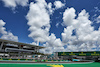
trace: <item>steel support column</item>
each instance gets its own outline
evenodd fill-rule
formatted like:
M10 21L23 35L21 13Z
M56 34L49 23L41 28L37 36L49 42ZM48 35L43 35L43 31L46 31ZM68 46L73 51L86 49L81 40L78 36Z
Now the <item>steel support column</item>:
M39 52L39 47L35 47L35 52Z
M39 47L37 47L37 52L39 52Z
M0 49L1 51L4 44L4 42L2 42L0 46Z

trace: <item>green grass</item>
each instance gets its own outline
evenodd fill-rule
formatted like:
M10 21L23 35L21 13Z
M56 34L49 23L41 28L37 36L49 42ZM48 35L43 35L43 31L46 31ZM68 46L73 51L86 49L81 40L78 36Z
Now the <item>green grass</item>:
M65 64L64 67L100 67L100 63L90 63L88 64Z
M51 66L48 66L48 65L54 65L54 64L0 64L0 67L51 67ZM100 63L96 63L95 61L94 63L88 63L88 64L59 64L59 65L63 65L64 67L100 67ZM56 63L55 65L57 65ZM54 66L57 67L57 66ZM52 67L53 67L53 66Z

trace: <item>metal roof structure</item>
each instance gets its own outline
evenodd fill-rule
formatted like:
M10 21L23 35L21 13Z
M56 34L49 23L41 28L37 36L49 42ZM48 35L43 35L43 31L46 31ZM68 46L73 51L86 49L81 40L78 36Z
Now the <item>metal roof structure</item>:
M36 47L40 49L42 48L46 48L45 47L33 45L31 44L29 44L18 42L8 40L0 39L0 42L3 42L7 44L19 45L23 46L32 47Z
M29 44L18 42L8 40L0 39L0 53L3 54L1 53L12 55L34 55L35 54L40 55L38 54L43 55L45 54L39 52L39 49L45 48L45 47L33 45L31 44Z

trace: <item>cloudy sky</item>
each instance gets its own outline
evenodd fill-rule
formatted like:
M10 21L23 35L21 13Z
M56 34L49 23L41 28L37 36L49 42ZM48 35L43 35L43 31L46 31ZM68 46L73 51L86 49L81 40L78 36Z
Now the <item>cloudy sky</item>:
M80 51L99 51L100 49L100 9L100 0L0 0L0 38L10 40L26 43L30 43L30 44L42 46L46 47L48 47L39 51L45 53L50 53L58 51Z

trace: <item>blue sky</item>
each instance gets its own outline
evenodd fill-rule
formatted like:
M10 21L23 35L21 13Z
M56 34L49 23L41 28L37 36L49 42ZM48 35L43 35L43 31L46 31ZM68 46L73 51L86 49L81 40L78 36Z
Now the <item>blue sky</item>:
M26 0L22 1L10 0L9 1L5 0L0 0L0 20L1 26L0 28L6 28L2 30L4 31L0 31L0 37L4 39L12 40L21 42L26 43L31 43L35 45L37 45L36 43L39 41L42 46L48 47L49 48L41 51L45 52L48 51L52 49L53 51L50 52L57 51L59 47L60 48L64 51L77 51L83 49L81 50L86 50L86 47L84 47L84 44L88 44L88 46L92 45L91 49L88 50L94 50L92 49L99 50L99 48L96 48L99 46L99 42L98 42L100 33L99 35L100 17L100 0ZM83 30L87 30L83 27L81 31L78 29L81 29L81 22L82 20L84 21L83 24L84 25L88 23L90 24L85 27L89 28L90 32L89 31L85 31ZM79 28L76 28L73 21L75 20L77 20L77 22L75 21L77 23L78 21ZM83 14L83 18L87 18L85 22L84 19L78 19L79 18L80 18L79 14ZM81 35L86 38L81 39ZM89 37L93 38L95 39L89 39ZM79 32L83 33L85 34L80 34ZM71 50L72 47L75 50ZM93 26L93 28L95 29L91 30ZM94 34L95 36L97 38L94 38ZM79 50L78 47L78 46L80 46ZM96 33L94 32L96 29ZM33 27L34 27L36 28L33 29ZM66 31L63 30L66 29ZM93 34L90 33L93 32ZM29 28L31 28L32 26L32 29ZM88 12L88 16L87 14ZM70 21L71 19L72 21ZM76 44L77 42L77 46ZM37 19L38 18L40 19ZM6 24L3 24L4 23ZM39 31L36 31L37 30ZM6 33L3 33L4 32ZM86 36L88 37L85 37Z

